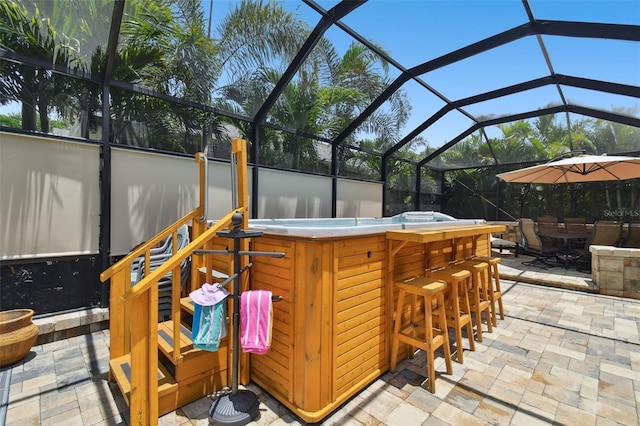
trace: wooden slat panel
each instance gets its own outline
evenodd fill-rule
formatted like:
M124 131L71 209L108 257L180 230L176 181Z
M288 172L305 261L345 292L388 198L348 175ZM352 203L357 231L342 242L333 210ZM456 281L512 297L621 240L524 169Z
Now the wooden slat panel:
M293 276L292 262L287 262L286 259L282 259L280 263L276 264L272 263L270 264L262 261L258 262L254 258L254 271L259 271L261 276L268 277L269 281L276 280L280 282L279 287L283 288L287 288L286 283L290 283ZM266 280L267 278L261 278ZM278 285L276 282L274 285Z
M432 242L426 245L427 247L427 255L428 265L426 266L433 268L433 267L444 266L453 260L454 253L453 242L450 238L449 240L438 241Z
M254 241L252 249L254 250L274 252L284 252L286 257L291 258L294 252L295 248L295 241L280 238L276 238L265 235Z
M345 311L338 312L337 317L337 324L339 328L345 323L350 323L356 326L359 321L366 320L372 317L381 315L384 310L384 302L379 300L373 300L361 304L358 306L344 310Z
M283 342L272 338L271 345L269 352L274 352L272 355L271 353L269 357L286 368L288 368L289 364L289 350L290 346L288 342Z
M360 324L368 321L374 318L379 318L383 316L385 311L385 304L376 303L369 303L370 306L357 310L353 309L349 310L348 314L354 314L347 318L347 314L342 315L344 321L336 322L336 332L341 333L349 329L356 327Z
M474 247L476 238L471 236L459 238L454 240L456 259L462 259L470 257L474 254Z
M424 274L425 264L425 244L407 243L396 255L394 261L393 280L400 280Z
M367 330L375 328L385 322L386 322L386 315L382 315L378 316L374 316L367 319L362 318L362 321L349 328L342 327L336 335L335 342L337 346L341 345L347 342L355 336L359 334L364 334Z
M383 276L381 267L380 269L368 271L357 275L351 275L341 279L338 279L336 285L337 285L336 290L344 293L348 289L360 286L360 285L369 283L373 282L377 282L380 287ZM357 289L356 292L360 290L361 289Z
M251 361L252 365L252 369L255 368L259 370L270 371L273 376L283 376L285 377L289 375L289 372L286 366L284 366L279 362L274 359L279 357L270 354L270 356L261 355L259 356L252 356Z
M204 374L210 375L210 374L227 370L227 362L228 338L224 338L220 343L219 350L214 352L204 351L195 349L185 352L182 362L175 366L175 379L181 386L185 383L187 383Z
M271 373L262 365L256 367L252 366L251 375L252 380L254 381L264 389L281 400L290 401L291 385L286 376L276 376Z
M342 240L334 241L333 247L334 247L336 257L340 258L352 256L362 252L362 247L375 247L380 244L384 244L386 240L385 235L376 235L372 236L356 236ZM373 248L368 248L368 250L373 250Z
M337 338L337 347L336 356L340 364L340 357L363 343L371 341L378 345L383 343L386 323L377 318L376 318L353 329L340 334Z
M386 304L386 239L377 236L368 239L366 245L360 240L360 247L354 242L346 247L338 245L337 252L346 256L339 257L334 279L335 332L334 339L333 396L338 397L345 392L351 392L359 380L371 377L384 363L377 354L387 346L386 339L387 328L386 317L387 313ZM423 249L414 247L405 250L405 255L416 257L405 264L415 264L424 265ZM370 256L362 256L363 252L371 252Z
M256 251L273 252L282 252L286 255L281 258L273 258L265 256L256 256L252 257L253 266L250 270L251 284L251 290L266 290L283 297L282 301L274 303L273 308L272 339L271 347L267 354L251 357L251 375L253 380L266 386L265 389L275 394L279 393L285 396L287 400L291 399L293 372L293 337L294 333L293 322L293 290L295 267L294 258L295 242L268 237L261 237L253 240L251 249Z
M346 311L357 307L366 303L373 302L378 306L384 303L384 289L379 286L378 287L369 291L364 291L357 295L340 301L336 304L339 312L346 312ZM378 279L378 284L380 281Z
M375 250L371 248L366 249L361 247L362 252L357 255L348 257L338 258L338 273L345 273L351 268L357 266L363 266L372 265L379 262L385 262L385 250ZM376 266L368 266L371 268Z
M272 330L272 339L276 339L285 342L290 342L291 337L293 333L292 325L282 320L281 318L274 315L274 318ZM290 318L286 316L285 320L290 320Z
M489 234L486 234L479 236L476 242L476 252L475 254L479 256L488 256L491 254L490 241Z
M386 238L382 235L377 236L365 237L355 237L350 239L334 242L335 257L337 258L337 272L341 273L352 267L370 264L377 262L382 262L385 260L386 244Z
M386 366L386 352L382 346L378 351L373 350L364 357L363 357L361 362L355 360L350 364L345 366L342 370L344 374L338 377L336 381L336 390L338 394L351 387L353 383L363 379L365 377L370 375L370 372L380 369L384 369Z
M363 343L344 354L338 359L338 365L336 370L336 374L338 378L343 376L354 369L354 368L363 364L370 360L372 358L379 359L378 355L382 353L380 342L379 340L375 339Z
M357 281L361 275L370 274L376 274L380 277L380 272L384 269L386 262L382 259L378 260L368 259L364 264L360 258L356 264L356 265L345 268L338 269L336 278L341 281L353 278ZM348 282L345 284L341 282L341 286L349 285Z
M338 281L337 292L337 302L339 302L349 298L358 296L359 294L381 288L383 287L382 282L382 278L379 271L376 273L367 274L366 279L354 282L351 279ZM365 278L365 275L360 277Z
M288 336L285 338L290 339L293 335L293 325L288 321L291 321L291 315L286 316L276 315L278 314L274 311L273 325L272 329L272 338L276 333L280 333L284 336Z

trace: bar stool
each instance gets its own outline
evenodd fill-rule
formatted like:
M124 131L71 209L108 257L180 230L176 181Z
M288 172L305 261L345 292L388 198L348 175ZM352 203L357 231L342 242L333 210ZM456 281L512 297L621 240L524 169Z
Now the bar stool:
M489 298L491 305L492 324L497 327L496 301L498 304L498 311L500 315L500 319L504 321L504 313L498 266L501 261L500 257L476 256L472 259L487 263L489 264L490 277Z
M454 328L456 336L456 344L457 360L461 365L463 361L462 329L466 327L470 350L475 351L474 337L472 319L468 291L471 286L471 273L467 270L450 266L440 269L428 271L428 277L447 282L447 287L445 294L445 310L447 321L447 326Z
M435 350L439 347L443 348L447 374L452 374L452 366L450 349L446 323L444 292L446 284L443 282L423 277L419 277L409 281L396 282L395 285L398 290L398 297L392 341L390 372L395 372L399 341L409 344L411 355L414 347L422 349L426 352L427 362L427 381L428 389L431 393L435 393ZM402 316L404 311L406 293L411 295L411 323L401 329ZM424 314L424 328L416 322L417 296L423 296ZM434 327L432 315L437 315L439 326L445 325L444 329Z
M476 324L477 340L482 343L482 312L485 312L488 332L492 332L492 327L490 306L489 293L489 267L488 263L475 260L465 260L452 264L452 266L459 267L468 270L472 276L471 297L469 298L471 309L475 314L476 318Z

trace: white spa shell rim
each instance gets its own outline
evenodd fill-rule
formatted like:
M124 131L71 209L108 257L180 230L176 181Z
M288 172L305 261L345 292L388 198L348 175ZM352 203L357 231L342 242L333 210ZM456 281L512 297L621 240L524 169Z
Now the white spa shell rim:
M407 212L391 217L381 218L368 217L356 218L302 218L280 219L249 219L249 228L267 233L313 236L338 236L380 233L393 230L446 227L453 225L465 225L486 224L485 219L457 219L453 217L439 212L429 211Z

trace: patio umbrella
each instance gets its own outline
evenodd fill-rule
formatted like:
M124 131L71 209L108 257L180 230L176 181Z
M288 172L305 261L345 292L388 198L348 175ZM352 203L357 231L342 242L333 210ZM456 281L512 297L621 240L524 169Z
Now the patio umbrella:
M596 155L580 155L543 164L495 175L506 182L552 184L620 180L640 178L640 157Z

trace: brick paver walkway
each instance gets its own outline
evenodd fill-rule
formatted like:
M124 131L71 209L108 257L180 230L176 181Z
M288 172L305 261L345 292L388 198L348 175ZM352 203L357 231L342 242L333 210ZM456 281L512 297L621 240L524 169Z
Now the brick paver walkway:
M640 370L640 301L512 282L503 280L502 287L507 318L499 322L493 333L483 333L484 341L476 344L476 352L466 352L464 364L454 363L453 375L445 375L441 357L437 359L436 394L431 394L424 387L426 361L420 352L413 360L403 360L395 374L386 373L324 421L328 425L447 425L502 424L522 425L549 424L566 425L639 424ZM108 359L108 331L102 331L35 347L25 361L13 366L6 420L7 425L61 425L128 424L128 409L115 385L107 383ZM208 425L207 413L211 400L204 398L160 418L160 425ZM276 401L252 384L251 389L259 395L261 402L257 425L289 425L301 423Z

